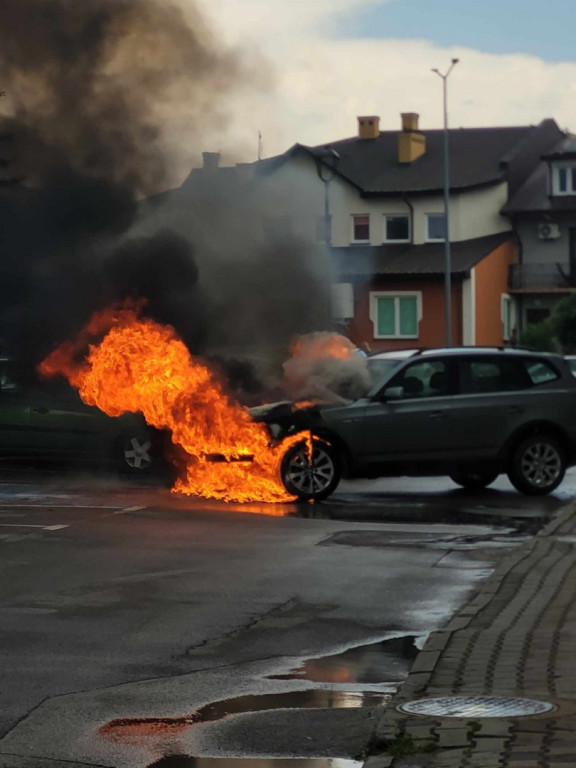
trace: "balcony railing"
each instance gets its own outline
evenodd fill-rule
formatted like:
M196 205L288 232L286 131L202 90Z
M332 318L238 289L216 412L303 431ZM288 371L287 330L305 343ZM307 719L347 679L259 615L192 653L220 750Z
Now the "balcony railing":
M568 290L576 287L576 274L570 272L568 265L559 263L512 264L509 271L509 290L531 290L564 289Z

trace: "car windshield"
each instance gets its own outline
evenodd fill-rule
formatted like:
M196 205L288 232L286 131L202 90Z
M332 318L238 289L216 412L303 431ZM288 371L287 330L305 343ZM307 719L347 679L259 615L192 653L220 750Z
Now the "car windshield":
M402 359L396 358L376 358L368 358L367 362L372 386L376 386L379 382L384 380L402 361Z

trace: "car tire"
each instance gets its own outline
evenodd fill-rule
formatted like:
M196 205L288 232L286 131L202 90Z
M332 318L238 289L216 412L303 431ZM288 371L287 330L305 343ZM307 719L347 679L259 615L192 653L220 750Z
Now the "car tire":
M508 474L510 481L517 490L528 495L544 495L553 491L559 486L563 479L566 471L567 463L565 451L556 439L546 434L534 434L521 441L514 449L511 456Z
M322 441L312 440L312 457L310 461L308 441L303 441L293 446L286 452L281 465L281 479L287 491L305 501L321 501L333 493L340 481L342 472L336 452L332 446Z
M125 474L145 476L149 474L156 468L157 460L154 442L151 433L144 430L135 428L126 431L116 440L114 453L115 463L118 470Z
M468 468L459 470L449 475L450 479L459 486L471 490L481 490L492 484L497 478L499 473L493 470Z

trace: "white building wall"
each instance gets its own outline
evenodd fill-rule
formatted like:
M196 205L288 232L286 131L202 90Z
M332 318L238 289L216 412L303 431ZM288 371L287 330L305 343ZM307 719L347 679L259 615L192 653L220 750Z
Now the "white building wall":
M427 196L410 196L407 200L400 197L362 198L356 188L336 176L329 184L329 205L332 221L332 245L345 248L353 243L353 215L370 215L370 242L366 245L379 246L385 243L385 214L404 214L410 216L413 228L412 241L416 245L427 242L427 213L444 214L443 193ZM275 210L280 215L290 212L295 224L295 231L305 237L316 239L319 222L323 218L325 186L318 178L314 161L305 155L297 155L275 173L259 182L266 204L265 215L271 215ZM503 183L499 185L452 195L450 201L450 235L453 242L490 235L511 229L509 222L498 213L506 201L507 185Z
M409 202L399 197L381 198L375 200L361 198L357 190L339 181L331 184L331 207L333 215L333 245L338 246L349 246L352 242L352 215L370 215L370 245L375 246L383 245L385 238L385 214L403 214L412 215L414 245L427 242L427 214L433 213L444 214L444 200L442 194L426 196L409 197ZM450 235L452 241L460 241L489 235L509 230L510 222L498 213L506 201L507 185L503 183L494 187L485 188L450 196Z

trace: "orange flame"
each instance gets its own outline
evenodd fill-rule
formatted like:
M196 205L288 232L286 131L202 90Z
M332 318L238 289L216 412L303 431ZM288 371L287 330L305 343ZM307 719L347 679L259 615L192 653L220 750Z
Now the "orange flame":
M228 501L246 502L251 501L280 502L293 500L280 482L279 465L287 447L303 437L294 436L277 448L271 447L268 432L263 424L254 423L244 408L227 397L222 386L205 363L192 357L172 328L141 317L137 308L127 306L97 312L78 338L59 347L42 362L38 370L45 376L61 374L76 388L85 403L96 406L110 416L117 416L125 412L142 412L147 423L155 428L171 430L173 442L184 449L187 459L183 474L172 489L181 493ZM88 354L82 359L77 359L88 344ZM215 455L224 459L217 462L209 460ZM102 336L100 343L92 343Z

